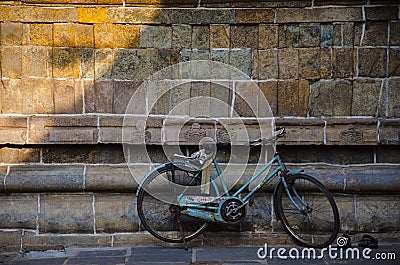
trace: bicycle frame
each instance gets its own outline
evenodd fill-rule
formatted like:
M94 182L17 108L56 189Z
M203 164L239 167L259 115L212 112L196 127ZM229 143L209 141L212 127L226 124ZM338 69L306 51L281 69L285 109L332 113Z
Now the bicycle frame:
M193 196L186 196L182 194L178 196L179 206L186 208L181 213L210 221L224 222L224 221L219 213L219 210L224 202L229 199L234 199L242 201L242 205L246 205L252 196L261 190L263 186L279 175L287 193L289 198L295 207L301 212L303 212L303 210L296 201L297 200L303 207L307 207L307 203L304 202L293 187L289 190L289 187L286 182L285 176L288 176L300 173L303 170L297 170L287 171L286 167L278 154L275 154L274 158L263 167L235 192L231 195L222 177L221 170L215 158L214 157L213 164L217 173L217 177L222 182L223 194L219 189L214 180L210 180L216 193L217 197L213 198L209 201L195 202L193 200ZM239 195L247 189L251 183L266 171L272 164L277 164L277 166L270 174L266 175L262 181L249 193L243 198L239 198ZM284 175L280 175L283 171Z

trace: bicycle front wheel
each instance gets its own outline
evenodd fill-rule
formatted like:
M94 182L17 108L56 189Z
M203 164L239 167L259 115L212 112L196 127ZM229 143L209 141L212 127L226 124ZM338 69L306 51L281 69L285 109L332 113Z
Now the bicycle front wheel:
M207 225L206 221L179 213L184 209L176 204L178 203L168 199L175 198L181 193L185 186L199 186L201 181L196 172L192 172L170 165L153 172L144 182L138 194L137 201L137 206L138 214L142 224L150 234L163 241L171 243L182 243L185 241L189 241L197 237L203 233ZM179 188L173 183L181 185Z
M275 192L274 201L275 212L278 220L282 222L284 228L297 244L307 247L323 248L333 243L337 236L339 229L339 216L336 204L330 192L317 180L305 174L298 174L285 178L287 185L287 190L284 186L282 180L278 185Z

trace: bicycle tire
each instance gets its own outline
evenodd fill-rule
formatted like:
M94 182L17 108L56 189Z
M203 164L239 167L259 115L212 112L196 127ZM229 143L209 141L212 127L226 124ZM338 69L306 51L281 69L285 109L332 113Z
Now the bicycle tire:
M320 248L324 248L333 243L336 238L339 231L339 215L337 206L331 194L322 183L310 176L303 174L297 174L284 178L292 195L296 190L300 198L308 204L309 208L303 206L296 197L295 201L302 208L303 212L299 211L290 200L282 181L277 185L274 196L274 206L277 219L281 221L285 230L298 245L306 247Z
M168 185L172 189L173 185L169 185L170 181L177 184L184 185L200 185L200 179L198 178L194 179L195 183L191 183L184 179L185 177L190 179L190 173L192 172L173 166L166 166L155 171L147 177L138 193L137 202L137 210L141 223L148 232L159 240L170 243L183 243L194 239L203 233L207 226L207 222L197 218L178 213L183 209L176 205L158 198L152 193L151 184L163 182L162 187L168 186L164 191L171 192L174 190L169 190ZM181 222L183 233L185 236L185 240L183 240L181 231L178 222ZM173 170L175 174L171 174ZM173 175L175 179L171 179Z

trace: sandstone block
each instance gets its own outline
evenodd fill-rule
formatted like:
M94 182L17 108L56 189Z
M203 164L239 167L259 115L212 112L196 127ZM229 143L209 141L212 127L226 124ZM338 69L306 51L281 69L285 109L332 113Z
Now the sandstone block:
M353 48L335 48L337 49L333 49L332 57L333 77L338 78L349 78L354 76L355 68L354 56L354 52Z
M98 192L102 191L123 192L133 192L137 189L138 184L131 174L127 166L123 166L113 165L106 166L98 165L100 166L93 165L87 167L86 171L85 180L85 190ZM144 175L151 170L148 166L134 165L135 178L139 171Z
M134 194L118 194L113 195L96 195L95 198L96 220L96 231L101 233L108 232L131 232L138 231L139 227L139 220L136 209L136 198Z
M113 102L113 113L122 114L126 113L129 102L137 90L142 84L142 81L131 81L125 80L123 81L114 81L113 86L114 93ZM134 109L130 108L129 111L133 110Z
M278 69L279 71L278 62L278 50L259 50L258 53L258 78L263 79L278 78Z
M177 25L172 25L172 48L191 48L191 44L192 40L191 41L192 32L192 28L190 25L182 24L175 24Z
M23 25L22 23L10 22L4 22L2 23L1 24L1 42L3 46L14 46L20 45L22 44L23 32Z
M235 19L236 23L240 24L243 23L256 23L254 24L261 23L273 23L274 21L275 13L273 9L236 9L235 11L236 15Z
M394 196L385 197L379 196L356 196L357 204L357 213L360 231L377 232L385 232L397 230L400 222L399 218L400 214L398 204L400 200L399 196Z
M36 219L38 212L38 200L37 195L0 195L0 201L2 206L0 212L1 224L2 228L14 228L36 229Z
M107 8L77 8L77 21L80 23L103 23L107 22Z
M377 144L377 123L375 119L364 119L332 119L327 121L327 125L326 138L327 144L332 144L339 145L337 144L354 145L361 145L366 144L373 145Z
M24 39L26 43L25 42L26 45L47 46L53 46L53 25L51 24L31 23L33 24L26 24L26 27L28 27L27 31L29 32L28 36Z
M351 105L352 90L352 86L351 82L347 81L320 81L311 85L309 107L311 116L346 116L350 115Z
M283 138L280 142L287 144L294 145L305 145L303 144L312 145L320 145L324 143L324 121L319 119L299 119L281 118L276 121L276 127L285 127L287 132L287 136Z
M285 79L292 78L298 78L299 63L298 50L296 49L282 49L278 51L278 60L279 78Z
M359 61L358 60L359 76L380 77L384 77L386 72L386 49L380 48L360 48L358 51L358 55Z
M289 80L285 81L278 81L278 116L307 116L307 104L309 100L310 94L310 86L308 80Z
M259 26L259 39L258 48L261 49L266 49L277 48L278 46L278 26L276 25L266 24L262 24L260 25Z
M398 49L390 49L389 52L389 66L388 73L389 77L394 76L400 76L400 50Z
M22 144L26 143L27 137L27 118L25 117L20 117L2 116L0 119L0 143L3 144Z
M138 48L139 46L139 30L140 30L139 26L135 25L128 25L114 24L113 27L112 35L114 39L114 43L113 47L116 48Z
M7 147L4 147L0 148L0 157L2 158L2 162L6 164L32 163L39 163L40 161L40 148L17 148ZM1 168L0 171L0 177L1 175L5 176L5 172L3 175ZM0 190L1 192L1 187Z
M9 175L7 176L5 184L7 191L12 192L50 192L83 191L83 166L40 166L11 166Z
M118 78L117 74L113 73L114 69L114 64L116 69L118 69L119 56L122 55L126 55L122 50L121 54L119 53L115 54L113 50L111 49L95 49L95 56L94 69L95 79L110 79L114 76L115 78L122 79L126 79L124 78ZM120 72L119 74L120 76L124 74L126 72ZM135 55L135 51L131 51L133 56ZM128 58L124 57L128 60L130 59ZM113 58L116 57L115 59Z
M316 48L313 48L309 49L300 49L299 52L299 76L300 78L309 79L316 79L320 78L320 70L321 58L320 49Z
M343 231L343 232L347 232L358 231L359 227L358 226L358 221L355 214L355 206L354 197L351 195L343 195L335 194L334 197L336 203L339 211L340 223L340 229L344 230Z
M93 27L92 25L80 24L75 24L74 27L74 39L75 47L86 47L93 48L94 46L94 32Z
M141 26L140 31L140 40L139 47L142 48L164 48L166 49L171 48L172 42L172 28L167 26Z
M334 22L345 21L343 22L352 21L362 21L362 11L361 7L323 7L325 8L311 9L302 9L296 8L286 9L282 8L277 10L276 21L278 23L293 23L300 22L298 23L309 22Z
M54 46L59 47L75 47L75 31L74 24L72 23L55 23L53 27L54 37Z
M95 50L92 48L79 48L77 50L79 62L79 77L82 78L92 79L93 81L95 74Z
M2 77L9 78L20 78L22 75L22 66L23 54L23 50L21 46L2 46L1 49L1 67Z
M8 21L28 22L50 23L55 22L73 22L77 21L77 13L75 8L65 7L50 7L28 6L3 6L0 10L0 14L4 15Z
M398 88L399 88L400 84L400 79L398 78L391 78L390 80L389 78L388 97L388 116L391 117L400 117L400 95L399 97L400 92Z
M363 40L362 45L369 46L378 46L387 45L388 26L387 22L367 22L365 28L364 36Z
M79 58L76 49L70 48L65 48L53 47L53 77L58 78L78 78L80 71Z
M101 24L95 24L94 27L94 44L96 49L111 48L115 47L114 46L114 41L113 34L110 34L110 32L113 32L113 24L103 23Z
M356 79L353 83L352 115L357 116L384 116L385 114L384 93L385 89L384 80L368 79Z
M22 251L40 251L60 249L64 249L68 247L75 246L80 246L84 247L91 246L102 247L107 247L111 246L112 239L112 235L108 234L95 234L97 235L89 234L37 234L25 231L24 235L22 238Z
M0 252L16 252L21 251L21 244L22 230L9 231L5 230L7 231L0 231Z
M69 143L73 142L82 144L97 143L97 117L88 115L89 116L66 116L62 117L52 116L42 117L38 116L32 117L30 119L29 143Z
M394 20L398 18L398 9L396 6L392 6L388 5L389 6L375 7L367 7L365 8L365 12L366 20Z
M53 80L54 110L55 113L82 113L83 111L82 101L83 95L83 89L79 81L71 79L61 80L55 79Z
M392 45L400 45L400 34L397 33L400 32L400 22L398 21L392 21L394 22L390 22L390 35L389 44Z
M241 71L249 76L251 76L252 64L252 54L251 49L240 49L236 50L236 49L230 51L229 64L234 67L235 67ZM232 76L233 80L234 79L236 78Z
M332 59L331 52L329 48L321 48L320 51L320 74L321 78L325 78L328 79L332 77Z
M41 200L39 216L39 231L45 233L94 233L94 216L92 204L93 202L93 195L42 195Z
M255 26L241 25L237 25L239 26L231 26L231 33L230 31L231 39L231 47L234 48L252 48L256 49L258 45L258 28Z
M50 48L38 46L29 46L23 47L22 66L22 77L51 77L52 73L52 49Z
M191 45L192 49L203 49L205 50L210 48L210 31L208 26L193 26L192 29L192 38Z
M224 24L213 24L211 25L210 26L210 47L211 49L216 48L229 48L230 46L230 25Z
M382 120L380 124L379 131L379 137L380 143L385 144L399 144L400 142L400 126L399 128L400 123L398 121L389 119L387 120Z

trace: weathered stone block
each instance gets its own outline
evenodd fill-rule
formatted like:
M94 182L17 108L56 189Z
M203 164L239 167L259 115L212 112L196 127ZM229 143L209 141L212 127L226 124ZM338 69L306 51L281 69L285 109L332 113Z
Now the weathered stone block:
M340 220L340 228L343 233L347 233L355 231L358 231L359 227L358 226L358 221L356 217L355 210L355 204L354 200L355 200L353 195L347 195L349 196L344 195L334 194L334 198L338 208Z
M321 26L321 31L320 35L321 37L320 42L320 46L323 47L329 47L333 45L333 41L335 33L333 29L333 25L331 24L324 24L322 25Z
M351 82L347 81L320 81L311 85L310 93L309 110L311 116L346 116L350 115L351 107L352 90L352 86Z
M141 26L140 31L140 40L139 47L142 48L164 48L166 49L171 48L172 42L172 28L168 26Z
M362 11L361 7L323 7L325 8L311 9L304 9L294 8L286 9L282 8L277 10L276 21L278 23L285 23L308 22L321 22L358 21L362 21Z
M126 113L129 102L138 89L143 83L142 81L127 81L129 80L124 81L120 80L122 81L114 81L113 86L114 93L113 102L113 113L122 114ZM131 106L129 110L130 114L133 110L134 106ZM138 95L134 96L139 99Z
M279 78L285 79L290 78L298 78L299 63L298 50L299 49L282 49L278 51L278 60Z
M193 26L192 29L192 46L191 44L192 49L201 49L205 50L210 48L210 31L208 26Z
M258 45L258 28L255 26L242 25L238 26L231 26L231 34L230 32L231 40L231 47L234 48L252 48L256 49Z
M394 76L400 76L400 50L398 49L390 49L389 52L389 66L388 73L389 77Z
M0 116L0 143L3 144L22 144L26 143L27 137L27 119L28 118L24 117L23 117L2 116L1 118Z
M65 48L53 47L53 77L58 78L78 78L80 71L79 58L76 49L70 48Z
M74 47L75 45L75 33L74 24L72 23L55 23L53 27L54 37L54 46L59 47Z
M364 36L363 40L362 45L369 46L378 46L387 45L388 26L387 22L367 22L365 28Z
M27 35L23 40L23 44L27 45L48 46L53 46L53 25L51 24L46 24L37 23L33 24L27 24L24 26L28 28L25 30L29 33L25 34Z
M42 195L40 199L39 226L39 231L45 233L94 233L94 214L92 205L93 201L93 195Z
M386 232L391 231L398 230L400 221L400 214L398 205L400 201L400 197L395 195L393 196L356 196L357 206L357 214L359 225L359 230L369 232Z
M391 117L400 117L400 89L399 91L400 83L400 78L391 78L390 80L389 78L388 91L388 116Z
M29 46L23 47L22 66L22 77L51 77L52 73L52 50L51 48L36 46Z
M2 23L1 24L1 42L3 46L9 46L20 45L22 44L23 32L23 25L22 23L8 22L4 22Z
M189 106L189 115L192 117L209 117L210 115L210 105L212 102L210 101L211 89L211 83L209 82L202 82L198 81L200 82L191 82L191 86Z
M267 231L271 228L272 224L272 220L273 210L271 197L273 196L270 192L265 194L261 194L254 196L254 203L252 207L247 208L247 212L246 217L240 225L241 227L241 231Z
M273 9L236 9L235 11L236 15L235 19L236 23L240 24L243 23L270 23L274 22L275 13Z
M328 48L324 48L320 49L320 77L328 79L332 77L332 61L331 50Z
M260 26L259 24L259 39L258 48L261 49L266 49L277 48L278 46L278 26L276 25L265 25L261 24Z
M5 180L8 170L8 166L0 166L0 193L4 193L5 191L4 178ZM3 147L1 150L0 148L0 153L5 151Z
M77 21L80 23L103 23L107 22L107 8L77 8Z
M120 53L115 54L113 50L109 49L95 49L95 55L94 72L96 80L101 79L110 79L113 77L117 79L124 79L123 76L126 72L117 72L118 66L120 61L119 56L124 55L124 50ZM137 51L132 50L134 55ZM125 57L126 61L130 59ZM113 72L115 66L115 72Z
M92 25L80 24L76 24L75 23L74 28L75 47L88 47L93 48L94 46L94 32L93 27Z
M79 77L82 78L94 79L95 73L95 52L93 48L79 48L77 50L79 61L79 71L80 69Z
M312 49L299 49L299 76L300 78L309 79L316 79L320 78L320 66L321 60L320 49L316 48Z
M112 28L112 33L111 33L114 39L114 43L113 47L116 48L138 48L139 46L139 33L140 27L137 25L127 25L115 24Z
M309 99L310 93L310 86L308 80L290 80L286 81L278 81L278 116L307 116L307 104Z
M14 228L36 229L36 219L38 212L38 195L0 195L0 201L2 206L0 211L1 228Z
M20 78L22 75L22 66L23 50L21 46L2 46L1 49L1 67L2 77L9 78Z
M96 223L96 232L131 232L138 231L139 227L139 220L138 215L136 209L136 198L134 194L122 194L118 195L117 194L113 195L95 195Z
M377 121L374 119L369 119L331 119L327 121L326 138L327 144L331 144L360 145L366 144L373 145L377 144Z
M133 171L135 175L135 179L131 174L128 167L126 166L111 165L105 166L100 165L98 166L93 165L87 167L86 171L85 180L85 191L91 191L98 192L102 191L123 192L134 192L138 186L137 180L143 179L146 173L150 171L150 166L136 165L132 166Z
M258 85L269 105L271 109L273 115L275 116L277 115L278 95L278 82L276 81L263 81L258 83ZM259 102L264 99L260 98Z
M34 143L71 143L71 142L84 144L93 143L97 143L98 138L97 131L97 117L88 115L89 116L66 116L62 117L52 116L44 117L36 116L30 118L29 143L33 144Z
M62 80L54 79L53 82L54 104L54 113L82 113L83 111L82 101L83 95L83 89L78 81L71 79Z
M103 23L101 24L95 24L94 27L94 45L96 49L113 48L114 46L114 41L113 34L109 33L113 31L113 24Z
M210 107L210 116L213 117L229 117L231 111L232 99L232 84L229 82L213 82L211 83L211 87L210 96L215 100L221 100L220 104L211 104Z
M380 77L384 77L386 72L386 49L380 48L359 48L358 51L358 60L359 76Z
M303 144L312 145L319 145L324 144L324 121L319 119L299 119L281 118L276 120L276 127L285 127L288 135L279 141L286 144L297 145L305 145Z
M182 24L178 24L176 25L172 25L172 48L191 48L191 44L192 42L191 38L192 34L192 29L191 25Z
M51 145L47 147L43 147L42 155L43 163L75 163L96 164L100 163L105 164L116 164L125 163L125 159L121 145L65 145L59 146L55 145Z
M344 23L343 24L341 28L343 33L342 41L343 45L343 46L347 46L351 47L354 45L355 39L355 26L353 22L346 22Z
M354 70L355 66L354 59L354 52L353 48L335 48L337 49L333 49L332 57L333 77L338 78L349 78L354 76Z
M353 88L352 109L351 107L352 112L351 114L355 116L385 116L384 96L385 86L383 80L369 79L356 79L353 83Z
M391 22L390 23L390 34L389 45L400 45L400 34L397 33L400 32L400 21L393 21Z
M9 231L5 230L6 231L0 231L0 252L16 252L21 251L21 244L22 230Z
M214 25L210 25L210 47L211 49L216 48L229 48L230 46L230 25L224 24L219 25L213 24Z
M77 14L75 8L65 7L49 7L27 6L3 6L0 11L0 13L10 21L25 22L38 22L42 23L53 22L73 22L77 21Z
M0 149L0 153L1 161L6 164L32 163L39 163L40 161L40 148L29 148L23 147L25 148L5 147L1 147ZM4 174L2 172L0 169L0 176ZM1 187L0 190L1 192Z
M278 78L278 69L279 71L278 62L278 50L259 50L258 53L258 63L257 61L258 69L258 78L263 79Z
M63 192L70 191L83 191L83 166L46 166L40 165L42 166L10 166L10 172L5 181L6 189L9 192L44 192L59 191Z
M230 51L229 64L234 67L241 71L249 76L251 76L251 71L252 67L251 61L252 63L252 56L251 49L242 49L236 50L236 49ZM232 80L236 78L232 76ZM238 78L242 79L241 77Z
M22 237L22 251L26 252L31 251L40 251L60 249L64 249L68 247L74 246L80 246L85 247L89 246L102 247L107 247L111 246L112 239L112 235L108 234L68 234L38 234L26 231ZM20 247L21 245L21 239L20 241Z
M383 120L380 122L379 133L379 137L380 143L385 144L400 144L400 122L396 120L392 120L388 119L389 120Z
M369 7L365 7L365 14L366 20L394 20L398 19L398 9L396 6L392 6L388 5L389 6Z

